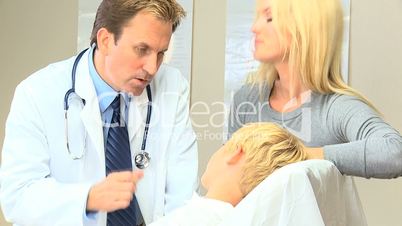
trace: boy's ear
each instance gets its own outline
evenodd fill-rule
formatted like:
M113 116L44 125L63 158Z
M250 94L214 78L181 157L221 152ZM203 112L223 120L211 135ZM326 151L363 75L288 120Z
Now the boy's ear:
M238 146L235 151L232 152L227 154L226 159L226 163L230 165L231 165L235 164L239 162L243 159L245 153L244 152L241 146Z

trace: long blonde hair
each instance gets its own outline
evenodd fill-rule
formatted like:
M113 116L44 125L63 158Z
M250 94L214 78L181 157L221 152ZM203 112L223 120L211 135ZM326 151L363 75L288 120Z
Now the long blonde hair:
M330 94L335 93L353 96L357 97L378 112L374 105L360 93L346 84L342 79L341 66L341 60L343 37L343 12L340 0L271 0L271 9L273 20L273 24L277 30L280 44L285 51L285 56L288 56L291 79L296 79L296 74L304 86L315 92L323 94ZM269 87L273 87L273 83L278 77L278 73L272 63L261 63L260 67L255 75L247 81L256 84L267 83ZM290 43L288 47L285 43ZM290 40L286 36L290 36Z
M240 189L243 195L246 195L263 180L275 170L288 164L304 160L308 159L307 158L303 143L296 137L276 124L272 123L261 122L259 123L251 123L247 124L234 133L230 140L227 143L228 147L226 150L231 151L235 150L240 146L245 154L245 162L243 168L243 174L240 180Z

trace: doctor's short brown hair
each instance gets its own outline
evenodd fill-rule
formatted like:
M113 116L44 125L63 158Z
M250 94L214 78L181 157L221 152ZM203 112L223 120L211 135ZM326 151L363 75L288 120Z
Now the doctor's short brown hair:
M96 15L91 35L90 42L91 45L95 43L97 44L97 33L101 28L105 28L115 36L115 41L117 42L121 34L123 28L128 22L131 19L140 12L146 12L151 14L162 21L172 23L172 31L174 32L186 14L180 3L179 5L176 0L103 0L99 6Z

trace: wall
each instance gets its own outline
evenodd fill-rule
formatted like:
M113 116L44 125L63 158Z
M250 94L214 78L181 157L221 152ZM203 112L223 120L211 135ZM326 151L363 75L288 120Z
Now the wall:
M0 48L3 52L0 56L0 67L2 71L0 77L0 148L2 147L4 134L4 123L9 110L10 102L16 85L29 74L51 62L71 56L75 52L78 5L78 1L65 1L43 0L32 1L14 0L0 0L0 26L4 35L0 35ZM400 28L402 23L402 0L396 0L380 1L376 0L352 0L350 70L350 81L352 85L369 97L384 114L387 121L402 132L402 123L401 113L402 106L402 63L402 32ZM209 113L199 104L194 107L192 117L196 125L207 124L206 128L196 126L196 131L201 139L199 143L200 151L200 172L204 171L206 163L210 156L221 144L220 139L215 139L221 131L221 127L212 128L211 124L222 120L222 116L217 115L223 108L215 103L223 100L225 22L226 0L194 0L193 62L192 75L192 103L204 102L212 108ZM402 208L402 179L388 180L377 180L355 179L370 226L399 226L401 221L400 214ZM210 122L209 114L214 114L213 122ZM0 219L0 226L8 225Z
M220 124L224 122L223 114L218 114L223 111L223 106L216 103L223 103L224 93L224 82L225 26L226 1L206 0L195 0L194 3L193 48L193 64L191 92L192 114L193 125L198 138L199 154L199 170L201 174L204 170L209 158L222 144L222 139L223 125L219 126L212 126L215 124ZM201 189L202 193L205 190Z
M352 86L365 94L381 111L387 121L401 132L402 128L402 31L402 0L388 0L384 1L372 0L352 0L351 31L350 74L350 82ZM390 180L371 180L357 178L356 182L366 215L370 226L397 226L402 225L401 210L402 212L402 178Z

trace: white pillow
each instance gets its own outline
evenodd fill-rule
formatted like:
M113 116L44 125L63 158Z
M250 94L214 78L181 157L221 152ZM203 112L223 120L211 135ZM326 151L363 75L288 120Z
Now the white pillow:
M364 213L352 178L348 176L343 176L331 162L324 160L307 160L282 167L269 176L247 195L223 221L220 226L318 226L329 226L333 225L346 226L354 226L367 225Z

